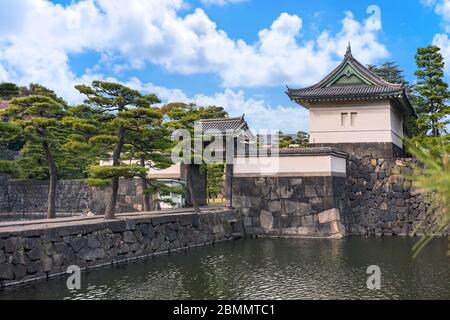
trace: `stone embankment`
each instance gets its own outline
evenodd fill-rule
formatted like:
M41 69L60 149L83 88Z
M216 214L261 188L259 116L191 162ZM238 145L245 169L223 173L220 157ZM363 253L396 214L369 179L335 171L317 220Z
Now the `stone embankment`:
M232 239L236 237L242 236L242 228L234 211L218 210L210 210L198 214L191 212L159 215L149 214L134 214L118 215L117 220L106 220L97 217L81 218L62 218L51 221L45 220L4 223L0 223L0 286L5 286L53 276L66 273L68 266L75 265L82 269L91 268L188 248Z
M358 234L381 235L410 235L436 231L435 211L441 208L433 194L424 192L416 188L412 181L412 176L419 176L421 172L420 164L412 159L385 159L365 157L361 159L350 159L347 166L347 178L345 188L345 214L343 214L343 221L349 233Z

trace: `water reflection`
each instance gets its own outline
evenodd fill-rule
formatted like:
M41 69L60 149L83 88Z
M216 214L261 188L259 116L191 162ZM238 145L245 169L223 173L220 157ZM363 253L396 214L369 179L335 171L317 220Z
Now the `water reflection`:
M65 288L65 279L61 278L12 289L8 289L0 293L0 299L432 299L450 299L450 260L446 257L447 239L435 239L418 259L413 262L410 251L415 239L389 237L376 239L367 239L358 237L338 241L293 239L244 239L153 258L111 268L100 269L83 274L82 283L82 290L70 292ZM366 270L369 265L379 265L382 272L382 289L378 291L369 291L366 286L367 275Z

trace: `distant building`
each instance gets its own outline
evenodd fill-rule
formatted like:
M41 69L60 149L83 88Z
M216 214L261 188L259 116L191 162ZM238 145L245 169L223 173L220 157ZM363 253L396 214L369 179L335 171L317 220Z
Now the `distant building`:
M376 75L354 58L349 45L343 62L321 81L313 86L301 89L288 89L287 93L290 99L310 110L310 143L314 145L333 145L338 144L343 150L348 149L345 144L358 144L367 147L390 149L391 154L402 153L405 119L410 116L416 116L406 93L406 89L403 84L394 84L387 82Z
M223 149L215 148L216 155L221 153L225 158L226 154L225 152L226 144L226 139L233 139L235 148L241 147L243 151L246 145L250 143L256 142L256 137L252 134L246 121L245 122L244 114L240 117L227 118L213 119L203 119L196 122L195 127L196 130L204 135L206 135L213 132L222 134L224 139L223 144ZM209 144L206 141L205 145Z

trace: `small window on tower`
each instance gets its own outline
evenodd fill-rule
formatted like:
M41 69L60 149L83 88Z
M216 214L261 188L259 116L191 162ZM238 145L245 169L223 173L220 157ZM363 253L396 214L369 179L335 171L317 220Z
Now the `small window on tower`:
M357 113L351 113L351 126L356 126L357 117Z
M341 113L341 126L345 127L347 125L348 119L348 113Z

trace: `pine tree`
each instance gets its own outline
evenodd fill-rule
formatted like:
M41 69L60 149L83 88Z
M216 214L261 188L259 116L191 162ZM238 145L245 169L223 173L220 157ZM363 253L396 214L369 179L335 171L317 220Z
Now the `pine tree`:
M156 107L153 109L160 113L161 119L158 119L150 126L146 118L135 122L135 128L129 131L126 137L125 145L127 149L125 153L124 158L131 160L137 161L140 166L144 168L160 169L164 169L173 165L172 160L167 156L173 144L170 137L170 132L162 126L162 111ZM143 207L144 211L148 211L152 210L150 193L164 192L162 190L166 190L170 193L172 191L165 187L164 183L159 182L146 176L140 178L141 183L141 187L144 192L143 199ZM156 104L161 102L157 96L153 95L148 95L147 100L150 105Z
M222 164L208 164L207 167L207 180L208 196L209 198L213 197L215 198L220 194L224 192L224 165Z
M299 145L304 146L308 144L309 142L309 134L303 131L299 131L295 140L295 143Z
M36 145L43 152L49 174L48 208L47 213L48 218L54 218L56 213L55 210L56 188L58 175L55 155L61 147L61 140L59 134L61 129L60 124L65 114L65 110L63 105L51 98L46 96L34 96L13 98L6 109L0 112L0 116L7 117L9 120L8 124L11 128L2 128L8 130L7 132L21 132L15 136L20 136L25 140L28 145Z
M406 90L407 95L412 105L416 104L416 98L413 94L414 86L409 83L406 79L404 75L404 71L394 62L386 62L380 65L367 65L368 69L384 80L391 83L396 84L403 84ZM417 134L417 130L416 119L414 116L410 116L405 119L405 136L411 137Z
M0 83L0 99L8 100L19 95L20 93L20 89L16 84L12 83L2 82L4 83Z
M415 58L418 69L415 73L417 77L417 84L415 88L416 98L416 112L418 116L417 124L421 135L425 136L429 135L434 138L439 137L443 134L445 134L446 126L449 122L450 109L447 103L449 96L448 85L444 80L444 60L440 52L440 48L436 46L429 46L425 48L419 48Z
M189 131L191 137L190 141L185 142L190 143L192 151L190 155L183 155L190 159L191 163L201 162L204 159L197 159L200 161L196 161L196 157L199 157L194 152L195 139L201 139L201 137L195 137L194 132L194 123L202 119L216 119L229 117L228 115L222 107L212 106L204 107L200 107L194 104L179 103L169 103L162 107L162 110L168 119L166 126L172 130L179 129L184 129ZM192 165L184 164L187 169L188 181L188 190L191 197L192 204L195 212L200 212L198 201L194 194ZM206 168L203 164L201 170L205 172Z
M281 131L278 132L278 136L275 140L276 146L277 144L279 148L286 148L293 144L295 144L295 142L292 136L290 135L285 134Z
M106 160L111 160L112 164L105 166L96 165L89 168L89 175L88 184L100 187L111 187L111 195L105 216L108 219L114 219L120 178L129 178L140 177L145 179L147 175L146 168L138 164L127 165L122 161L123 154L128 148L129 136L132 132L133 135L146 134L148 128L156 128L161 121L162 113L151 105L155 102L155 95L143 95L137 91L117 83L94 81L91 86L83 85L76 86L77 90L88 97L85 101L96 113L96 120L100 131L89 140L96 148L98 153Z
M409 82L405 78L403 71L395 62L386 62L380 65L368 65L368 69L384 80L390 83L397 84L403 84L407 87L409 86Z

